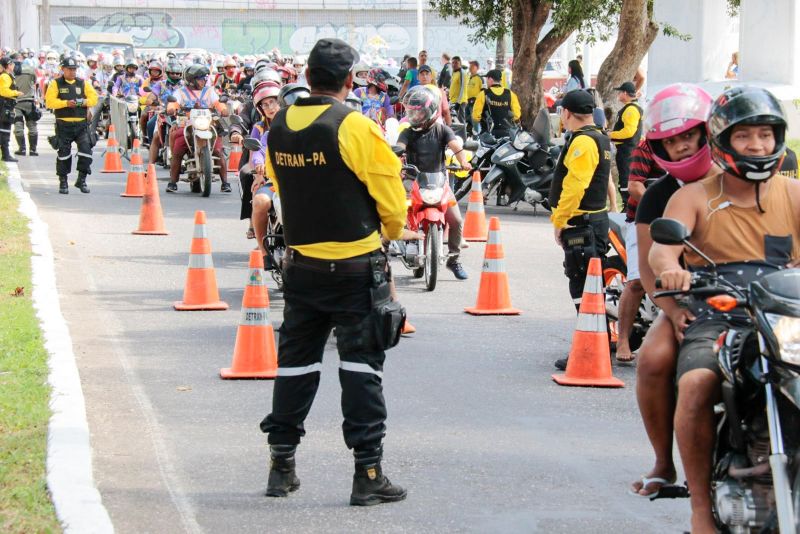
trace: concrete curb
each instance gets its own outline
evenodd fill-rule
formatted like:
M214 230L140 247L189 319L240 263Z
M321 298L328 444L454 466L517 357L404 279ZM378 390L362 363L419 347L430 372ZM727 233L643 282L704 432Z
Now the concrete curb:
M69 330L61 312L56 283L53 251L48 235L48 227L39 216L37 208L29 195L23 189L17 164L7 163L9 187L19 200L19 211L29 219L30 237L32 248L32 298L43 332L50 370L48 380L52 389L50 405L52 412L48 429L47 462L47 485L59 519L66 533L112 533L114 529L93 479L91 444L83 394Z

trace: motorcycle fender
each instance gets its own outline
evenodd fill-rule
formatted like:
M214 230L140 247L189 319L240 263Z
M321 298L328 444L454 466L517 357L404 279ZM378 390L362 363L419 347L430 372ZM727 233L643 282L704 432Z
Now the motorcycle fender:
M439 223L444 224L445 220L445 216L444 212L436 208L431 207L427 207L420 211L417 215L417 219L420 223L417 223L424 227L427 225L421 223L427 220L428 224L435 223Z
M212 132L207 130L196 130L194 135L198 138L207 140L212 138L213 136Z
M484 182L487 186L491 186L495 181L502 179L505 174L504 168L498 165L494 165L489 171L484 180Z

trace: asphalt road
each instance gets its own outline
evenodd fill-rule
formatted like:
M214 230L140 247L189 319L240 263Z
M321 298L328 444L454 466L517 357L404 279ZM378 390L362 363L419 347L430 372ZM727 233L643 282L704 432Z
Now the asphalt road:
M190 193L185 183L175 195L164 194L166 172L161 169L159 187L169 236L134 236L141 201L121 197L126 174L100 174L102 142L96 148L89 196L71 188L69 196L58 195L54 153L44 139L52 125L49 113L43 122L39 158L21 158L19 165L24 183L51 229L62 308L71 330L88 409L97 484L118 532L598 532L679 532L688 527L689 501L652 502L627 495L629 483L652 466L652 455L637 410L634 393L635 369L615 367L615 374L627 382L624 389L563 388L551 381L552 362L569 351L575 317L547 216L532 211L488 210L500 216L513 304L524 312L518 317L471 317L461 310L475 303L484 246L473 243L462 255L471 279L458 283L448 271L431 294L399 264L395 266L400 296L419 332L388 353L384 383L389 413L384 469L393 481L409 488L407 501L365 509L348 507L353 460L342 439L335 344L327 344L320 389L307 423L308 434L296 455L302 488L288 499L266 499L267 445L257 425L270 408L272 381L221 381L217 371L231 362L251 242L245 239L246 224L238 220L239 195L214 192L208 200ZM221 297L231 305L226 312L176 312L171 303L182 298L194 213L205 209ZM271 320L276 329L281 321L282 299L270 279Z

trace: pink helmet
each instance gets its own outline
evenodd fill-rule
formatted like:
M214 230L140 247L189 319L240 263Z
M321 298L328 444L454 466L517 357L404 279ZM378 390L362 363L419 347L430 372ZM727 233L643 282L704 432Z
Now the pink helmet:
M278 97L280 90L280 85L274 82L265 82L260 85L256 91L253 96L253 102L256 107L258 107L261 101L267 98L273 97L276 98Z
M713 100L705 90L693 84L677 83L666 87L657 93L650 102L645 113L645 132L647 141L659 166L675 178L684 182L696 181L706 175L712 164L710 149L705 139L705 128L702 129L704 138L700 150L690 157L676 162L671 161L662 145L662 140L704 125L708 117Z

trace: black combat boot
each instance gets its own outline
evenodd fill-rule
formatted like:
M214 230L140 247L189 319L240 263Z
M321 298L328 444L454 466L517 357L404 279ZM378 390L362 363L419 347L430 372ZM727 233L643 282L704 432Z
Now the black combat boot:
M271 457L271 461L266 496L275 497L287 497L289 493L297 490L300 486L300 482L295 471L295 457L296 445L273 445L270 447Z
M68 178L64 176L59 176L59 193L62 194L67 194L69 193L68 186Z
M10 133L2 133L0 136L0 154L2 154L2 160L5 162L18 162L18 160L11 155L9 146L10 142Z
M37 148L38 142L38 135L30 135L29 133L28 138L29 149L28 156L38 156Z
M74 185L77 188L83 193L90 194L90 190L86 183L86 177L84 173L80 173Z
M355 469L350 504L357 506L370 506L385 503L402 501L406 498L407 492L404 488L392 484L388 478L383 475L381 467L382 448L354 452L355 460Z
M17 155L25 156L26 152L26 147L25 138L24 134L15 134L16 141L18 145L18 150L13 153Z

